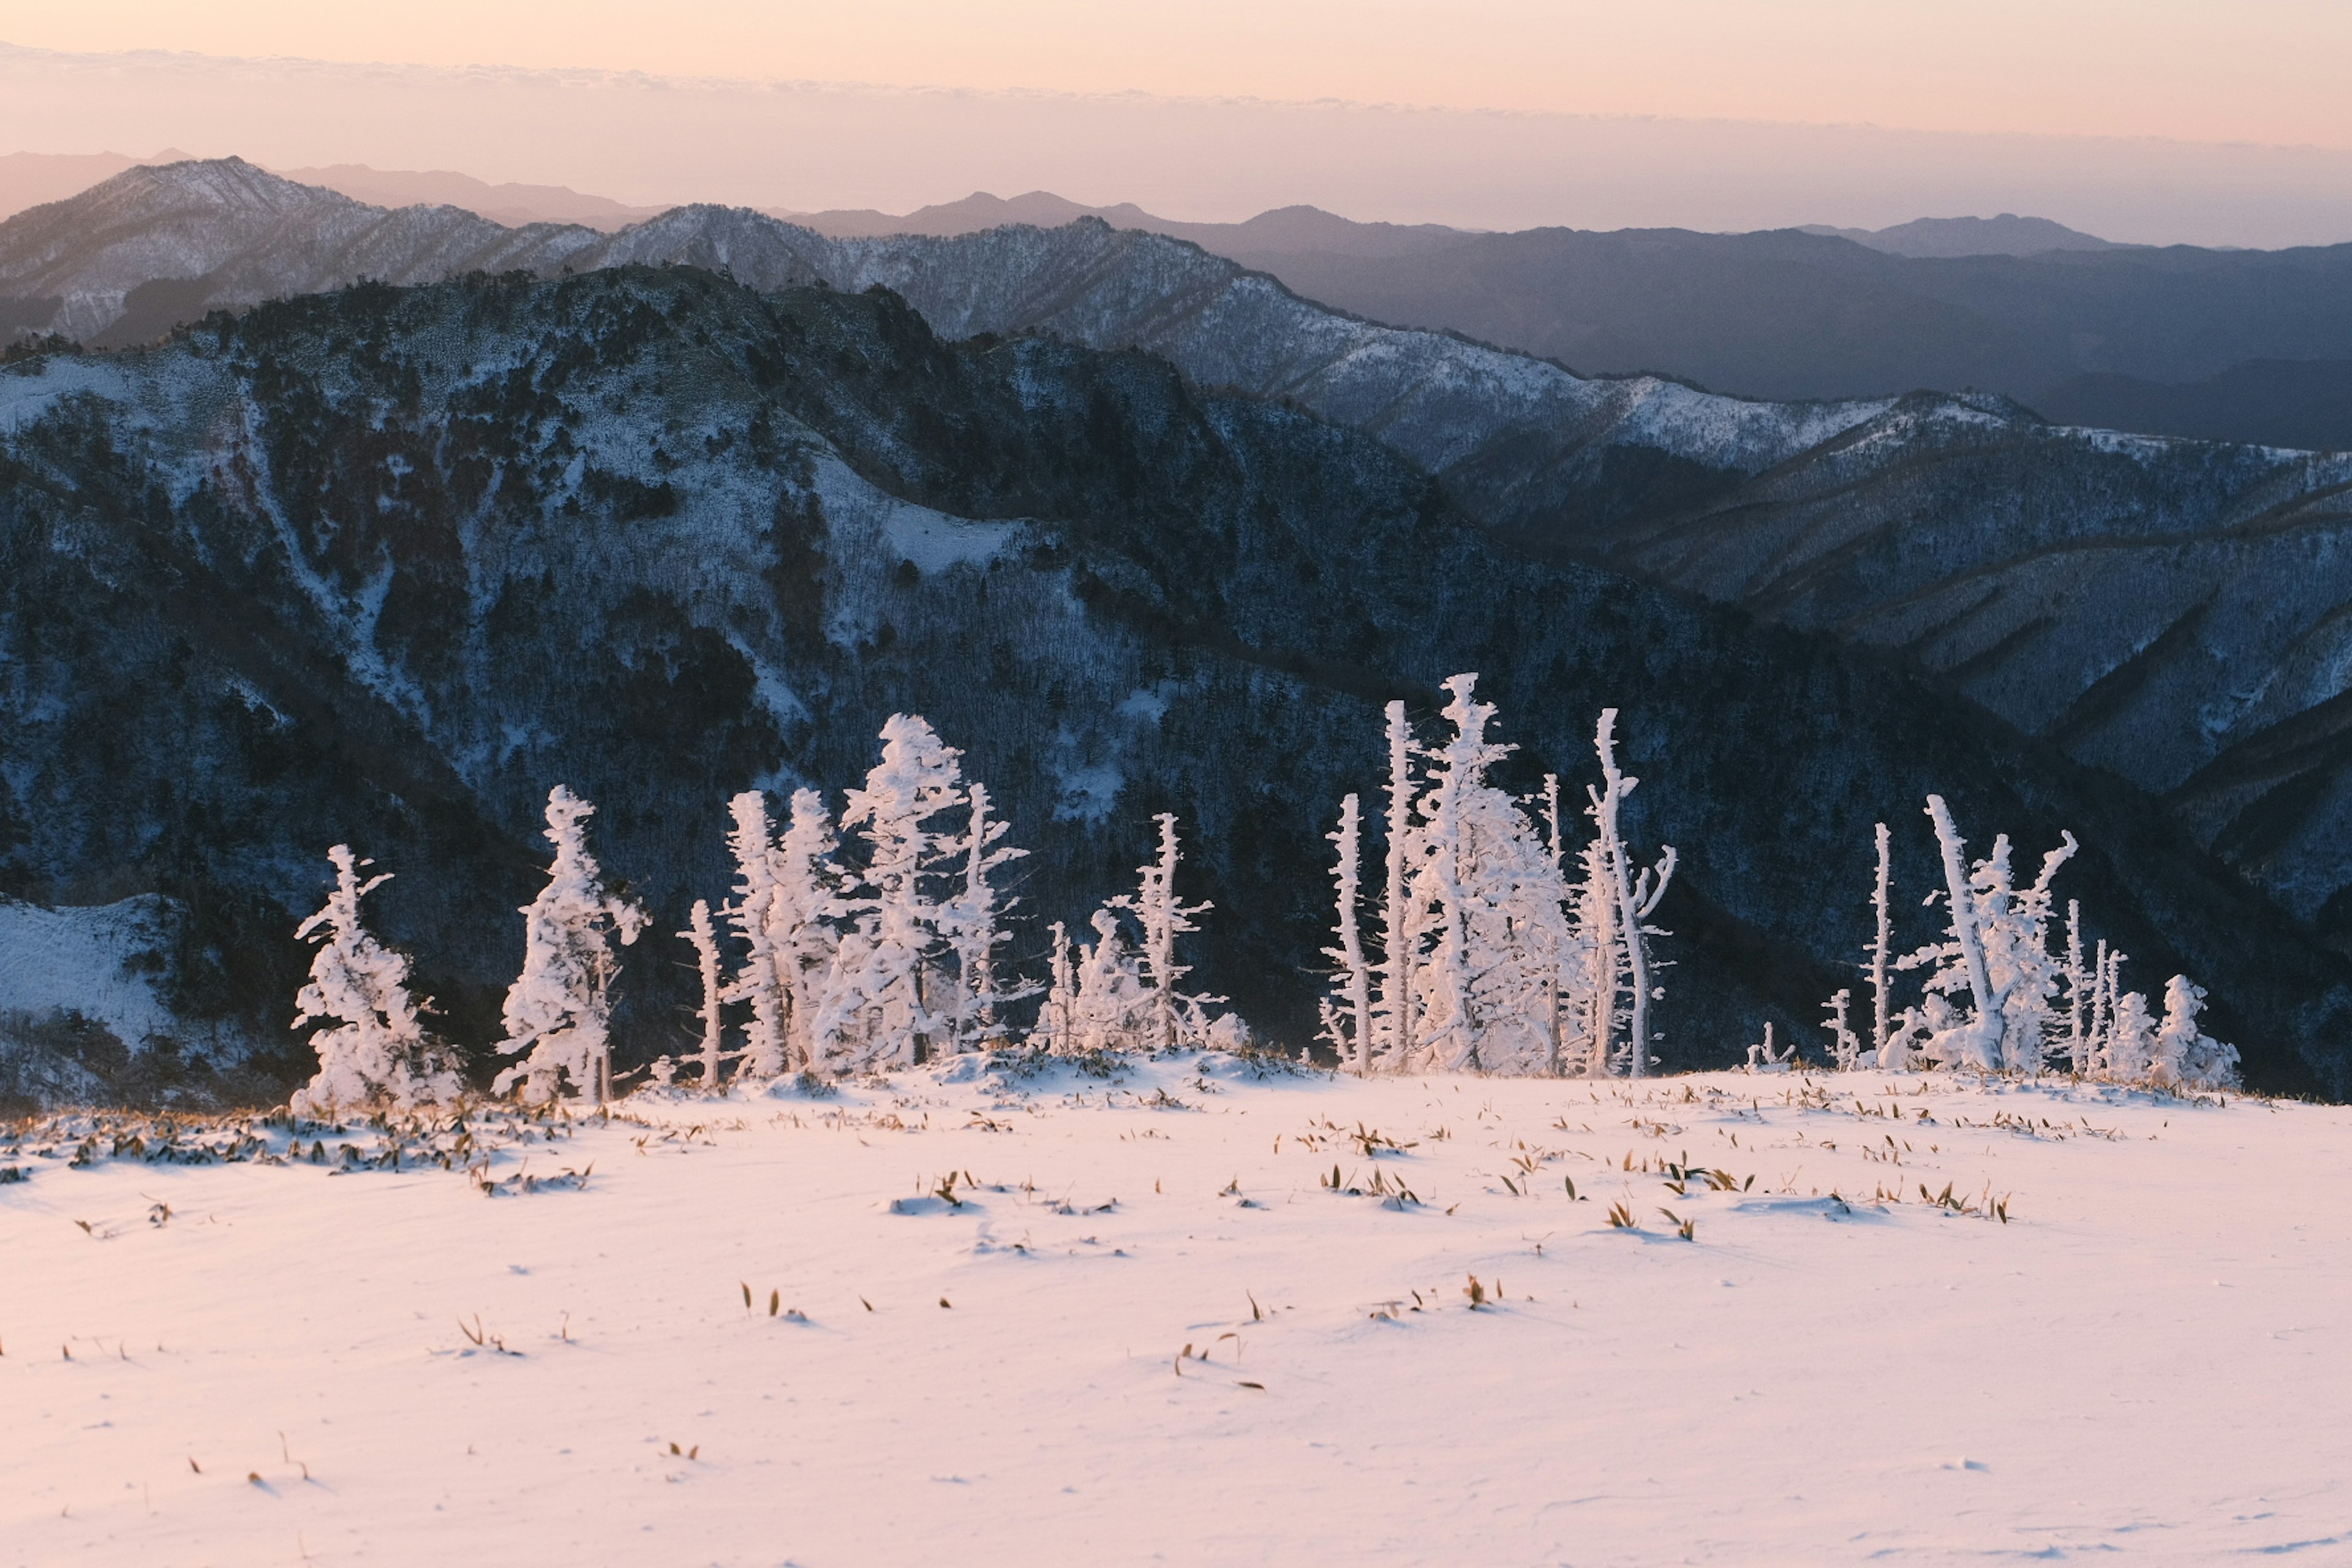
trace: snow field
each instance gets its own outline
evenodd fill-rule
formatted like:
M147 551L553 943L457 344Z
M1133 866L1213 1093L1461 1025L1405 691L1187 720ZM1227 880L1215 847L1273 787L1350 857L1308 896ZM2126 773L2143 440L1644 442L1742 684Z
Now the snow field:
M837 1097L632 1098L612 1120L495 1152L495 1198L459 1171L65 1161L72 1147L0 1138L0 1563L396 1563L817 1564L1052 1563L1940 1563L2003 1556L2192 1563L2252 1552L2321 1563L2352 1558L2340 1432L2352 1385L2352 1221L2330 1178L2352 1146L2352 1110L1899 1074L1713 1075L1643 1081L1274 1076L1215 1056L1132 1063L1108 1080L1061 1065L1024 1080L959 1061L846 1086ZM520 1185L593 1162L584 1188Z

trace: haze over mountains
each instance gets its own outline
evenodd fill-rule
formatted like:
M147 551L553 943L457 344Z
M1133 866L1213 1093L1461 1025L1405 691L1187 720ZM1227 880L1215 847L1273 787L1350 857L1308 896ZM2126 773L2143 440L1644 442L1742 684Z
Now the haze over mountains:
M1949 258L1989 255L2025 256L2055 250L2103 250L2119 248L2116 243L2085 234L2048 219L2004 213L1990 219L1975 216L1920 219L1877 230L1801 225L1801 232L1843 237L1886 253L1918 258Z
M2218 883L2158 897L2162 861L2209 845L2288 911L2231 920L2296 952L2301 929L2352 940L2352 730L2338 716L2352 583L2333 563L2347 526L2352 458L2135 438L2050 426L1999 396L1937 395L1802 404L1735 400L1655 377L1591 380L1535 358L1340 315L1195 245L1091 220L939 237L833 237L741 209L685 207L613 235L552 225L512 231L456 208L375 209L231 162L132 171L79 199L0 223L0 283L23 323L131 342L217 306L318 290L362 275L398 282L521 268L550 277L656 262L709 269L757 290L889 288L943 338L973 346L1038 333L1103 353L1140 349L1167 359L1190 384L1276 401L1380 440L1507 550L1579 571L1599 560L1906 663L1939 682L1896 704L1971 700L2025 734L1956 768L2011 802L2053 801L2074 826L2119 810L2116 870L2155 942L2177 952L2214 938L2189 911L2223 898ZM1773 866L1780 805L1742 827L1729 756L1687 800L1729 859L1697 879L1734 924L1830 961L1836 898ZM1812 643L1741 633L1664 689L1620 661L1645 637L1695 649L1726 632L1606 626L1633 583L1609 574L1587 581L1596 637L1576 658L1622 671L1619 701L1672 712L1685 751L1726 723L1724 670L1747 667L1793 680ZM2310 972L2285 991L2242 994L2284 1038L2316 1039L2333 993ZM35 361L30 409L56 417L84 361ZM1850 720L1871 681L1849 670L1827 710ZM1851 793L1866 782L1824 757L1799 771ZM1540 616L1478 656L1498 671ZM2177 826L2124 826L2153 794ZM1081 519L1094 503L1066 499L1017 515ZM945 457L931 505L973 481ZM346 341L331 318L303 317L313 345ZM1547 708L1528 721L1564 736L1573 717ZM1759 982L1727 956L1724 994ZM1890 262L1842 240L1780 237ZM2112 775L2066 772L2057 750ZM828 439L859 449L866 438L836 425ZM622 489L581 494L609 512Z
M1178 238L1276 275L1302 294L1386 322L1436 327L1559 359L1588 374L1655 371L1744 396L1844 398L1966 386L2000 392L2063 423L2302 448L2352 447L2352 246L2263 253L2119 246L2037 217L1922 219L1888 229L1709 235L1677 229L1598 233L1560 228L1487 235L1434 226L1355 222L1310 207L1280 208L1236 225L1168 221L1130 204L1095 208L1035 191L1009 200L984 194L899 215L854 210L770 214L833 237L965 234L1012 222L1055 227L1082 216ZM458 174L406 174L346 165L296 173L309 182L381 206L416 202L458 206L509 226L553 221L612 232L656 213L556 186L491 185ZM155 330L143 312L117 331L126 342ZM18 306L0 324L25 331ZM484 239L485 266L504 242Z

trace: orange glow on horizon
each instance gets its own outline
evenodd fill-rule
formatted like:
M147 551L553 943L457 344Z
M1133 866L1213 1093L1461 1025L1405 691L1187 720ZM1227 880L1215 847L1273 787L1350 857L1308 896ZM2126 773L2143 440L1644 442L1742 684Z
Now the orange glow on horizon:
M2126 136L2352 148L2352 5L2287 0L1982 0L1967 7L1907 0L1651 0L1637 7L1578 0L1477 0L1444 6L1394 0L1007 0L982 6L948 0L869 0L856 6L796 0L695 0L660 14L618 0L354 0L331 7L298 0L219 0L197 8L164 0L77 0L73 5L0 2L0 40L31 47L92 52L155 48L234 56L646 71L655 75L1307 100L1325 99L1512 110L1867 124L1923 130Z

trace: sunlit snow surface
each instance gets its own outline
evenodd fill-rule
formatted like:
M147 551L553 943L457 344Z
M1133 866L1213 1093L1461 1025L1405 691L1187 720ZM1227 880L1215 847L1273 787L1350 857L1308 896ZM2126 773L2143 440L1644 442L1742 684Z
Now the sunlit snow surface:
M911 1075L824 1099L665 1100L497 1153L495 1198L460 1172L110 1161L68 1169L69 1144L0 1152L28 1179L0 1185L0 1563L1791 1563L2033 1560L2205 1563L2249 1552L2317 1563L2352 1560L2342 1413L2352 1406L2352 1214L2338 1192L2352 1110L1903 1078L1701 1076L1645 1084L1268 1076L1215 1058L1141 1065L1113 1078ZM1670 1190L1661 1163L1722 1172L1732 1191ZM593 1165L584 1190L519 1184Z

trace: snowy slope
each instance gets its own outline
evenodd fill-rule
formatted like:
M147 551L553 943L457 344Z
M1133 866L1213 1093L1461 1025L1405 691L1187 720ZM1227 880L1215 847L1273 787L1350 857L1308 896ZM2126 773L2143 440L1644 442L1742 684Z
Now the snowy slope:
M0 1013L41 1016L69 1010L105 1026L123 1043L134 1045L152 1035L173 1033L177 1020L154 990L152 968L141 967L168 942L177 915L165 900L147 894L105 905L52 909L0 897Z
M2352 1554L2339 1415L2352 1392L2352 1220L2313 1173L2352 1154L2347 1110L2233 1100L2223 1108L2057 1085L1714 1076L1632 1086L1513 1080L1256 1079L1232 1062L1167 1060L1102 1079L876 1082L831 1099L631 1103L614 1121L495 1151L489 1200L460 1172L109 1161L68 1170L69 1142L0 1149L29 1179L0 1187L0 1390L13 1421L0 1477L0 1563L481 1562L757 1563L1958 1563L2005 1558L2199 1565L2246 1554L2326 1563ZM1670 1189L1664 1162L1722 1171L1732 1190ZM584 1189L517 1184L592 1166Z

